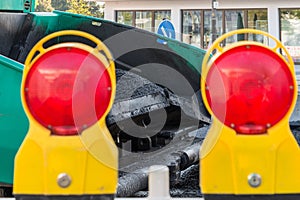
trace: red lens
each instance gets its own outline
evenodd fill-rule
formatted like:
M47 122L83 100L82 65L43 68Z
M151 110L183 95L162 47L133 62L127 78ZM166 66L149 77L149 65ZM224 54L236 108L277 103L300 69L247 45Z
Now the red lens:
M206 95L212 111L217 118L226 125L235 129L237 133L252 134L266 133L267 129L281 120L289 110L292 102L294 93L293 80L292 76L285 62L274 52L264 47L253 45L241 46L229 50L220 55L215 61L208 72L206 83Z
M32 116L41 124L51 130L53 134L62 135L72 135L80 133L81 131L97 122L105 112L109 104L111 96L111 80L104 64L95 56L84 50L78 48L62 47L50 51L40 57L32 66L25 80L25 99Z

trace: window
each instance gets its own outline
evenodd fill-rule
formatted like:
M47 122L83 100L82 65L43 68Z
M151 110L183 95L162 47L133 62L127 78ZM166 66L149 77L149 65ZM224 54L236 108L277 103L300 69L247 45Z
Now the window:
M171 17L171 11L169 10L154 10L156 11L150 10L144 10L142 11L116 11L116 21L119 23L133 26L149 31L156 32L158 27L158 26L163 19L170 19Z
M260 30L267 32L268 32L268 25L267 14L267 10L248 10L248 16L247 14L248 24L248 28L250 28ZM267 38L264 37L260 35L257 35L249 34L249 40L256 41L266 44L268 43Z
M254 28L259 30L268 31L267 9L241 9L235 10L233 9L219 10L219 8L216 12L216 33L217 37L221 36L221 35L230 31L242 28ZM208 48L211 43L212 31L212 26L211 22L212 10L182 10L182 41L205 49ZM268 41L258 35L248 34L250 35L238 35L231 37L227 38L225 42L228 44L235 42L239 40L243 40L246 37L251 40L258 41L264 43Z
M211 45L211 39L212 29L211 21L212 11L210 11L206 10L205 12L204 10L204 27L203 38L203 42L202 47L206 49L207 48ZM223 27L222 23L223 13L222 11L216 11L216 34L218 38L223 32Z
M241 29L245 28L244 23L244 12L241 10L226 10L225 13L225 27L226 27L225 31L226 33L234 30ZM235 35L226 39L226 44L234 43L235 42L245 40L245 35L243 34L238 34L240 35Z
M135 22L135 26L137 27L148 31L152 31L152 13L148 11L139 11L137 12L136 13Z
M200 46L200 42L201 40L200 36L201 28L201 11L184 11L183 13L185 21L184 19L183 24L183 37L182 35L183 42L196 45L196 46Z
M117 15L117 21L120 23L127 25L132 25L133 23L133 12L131 11L126 11L122 12L118 12Z
M298 9L280 9L280 20L281 28L280 35L282 43L283 43L292 57L295 63L299 64L300 62L300 8Z

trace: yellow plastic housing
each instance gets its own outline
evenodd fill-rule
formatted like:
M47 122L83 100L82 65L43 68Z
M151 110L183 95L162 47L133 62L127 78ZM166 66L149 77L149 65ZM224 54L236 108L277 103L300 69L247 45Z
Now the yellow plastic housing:
M249 29L243 29L230 32L217 39L208 51L203 61L201 87L202 95L204 103L211 114L213 119L211 126L203 143L200 152L200 183L201 191L207 195L258 195L291 194L300 194L300 149L289 127L289 118L293 110L296 103L297 93L297 83L294 76L294 65L291 57L283 45L275 38L267 33L261 31ZM275 125L267 129L267 133L263 134L253 135L238 134L231 128L225 125L217 119L209 106L205 91L205 84L206 76L215 59L223 53L233 48L249 44L262 45L256 42L250 41L242 41L223 48L220 45L223 40L233 35L246 33L259 34L267 37L275 41L276 47L263 46L275 52L287 65L291 74L294 78L294 97L292 105L286 115ZM254 186L249 183L253 174L259 175L261 179L258 185ZM287 61L282 55L277 52L280 48L287 56ZM211 58L210 58L213 51L217 53Z
M38 42L29 54L26 60L21 90L22 101L25 112L30 122L30 126L27 134L15 158L14 180L13 191L14 195L91 195L116 194L118 174L118 153L117 148L105 124L105 118L110 110L114 100L116 87L115 66L111 55L107 47L97 38L85 32L69 30L57 32L47 36ZM106 66L111 79L112 98L106 111L99 121L87 129L83 131L81 135L69 136L63 136L51 135L50 131L37 122L30 113L25 101L24 94L24 81L33 63L37 61L41 55L55 48L59 48L64 45L79 48L88 51L96 56ZM96 49L82 43L62 43L47 48L43 48L43 44L54 38L67 35L78 36L88 39L96 44ZM68 178L61 178L64 174ZM35 57L37 51L39 54Z

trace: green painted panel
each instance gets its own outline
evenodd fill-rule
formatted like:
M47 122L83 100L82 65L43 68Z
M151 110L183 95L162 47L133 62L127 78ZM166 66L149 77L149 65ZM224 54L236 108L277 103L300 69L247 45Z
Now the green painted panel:
M0 2L0 10L19 10L23 11L24 7L24 0L3 0L1 1Z
M7 183L12 183L13 177L14 159L15 155L27 132L28 128L28 121L23 109L21 102L20 93L21 80L22 78L23 65L8 58L0 55L0 97L1 101L0 108L0 155L1 159L0 168L0 172L6 172L4 173L0 173L0 182Z
M33 16L32 27L33 25L33 31L35 30L39 32L43 32L45 36L46 35L47 35L54 32L59 30L58 28L59 24L58 19L58 15L54 13L50 12L32 12L29 14Z
M3 10L15 11L30 12L34 11L35 4L35 0L1 0L0 3L0 11Z
M188 68L189 66L192 70L201 74L202 64L203 59L206 53L206 51L202 49L197 48L193 46L175 41L169 38L167 43L170 49L171 49L187 61L188 61Z

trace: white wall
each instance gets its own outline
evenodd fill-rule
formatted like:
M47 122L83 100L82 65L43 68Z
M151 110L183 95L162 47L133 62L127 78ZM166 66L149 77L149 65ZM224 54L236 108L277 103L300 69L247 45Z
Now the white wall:
M208 0L204 1L206 2L201 3L201 7L199 7L199 1L134 1L110 2L110 1L105 3L105 8L104 12L105 14L104 18L110 20L115 21L115 11L118 10L171 10L171 20L174 25L175 31L175 32L180 33L181 31L181 9L194 9L201 8L210 9L210 5L211 5ZM180 38L177 34L178 39Z
M175 27L176 32L181 32L181 9L211 9L211 0L185 0L155 1L148 1L142 0L128 1L124 0L118 1L113 1L107 0L105 6L105 14L104 18L110 20L115 21L115 10L171 10L171 20ZM223 9L254 8L268 8L268 25L269 33L279 38L279 17L278 8L300 8L300 0L236 0L219 0L219 9Z

